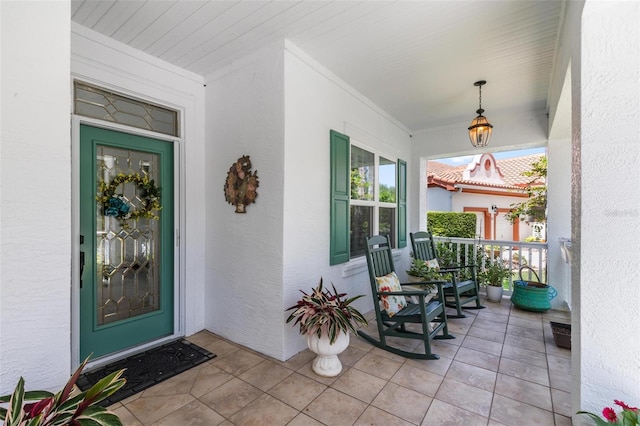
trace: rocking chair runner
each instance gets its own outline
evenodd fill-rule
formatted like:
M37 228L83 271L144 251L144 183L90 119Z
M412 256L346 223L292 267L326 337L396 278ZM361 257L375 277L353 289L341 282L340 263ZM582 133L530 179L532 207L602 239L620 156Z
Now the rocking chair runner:
M479 284L477 278L475 265L466 265L453 267L441 268L440 272L448 282L443 286L444 296L444 303L446 307L456 308L457 315L447 315L448 318L466 318L461 309L481 309L485 307L481 305L479 291ZM435 243L431 232L421 232L410 233L410 237L413 251L413 255L416 259L425 260L430 260L437 259L437 255ZM469 268L471 272L471 279L465 280L459 282L457 275L463 268ZM462 306L473 301L475 301L475 306Z
M375 236L367 239L366 250L366 256L374 303L379 340L368 335L363 331L359 329L358 334L373 345L382 349L408 358L421 359L440 359L437 354L432 353L430 343L432 339L454 339L453 335L449 334L444 305L443 293L439 290L437 299L426 302L424 298L430 295L429 290L395 291L380 291L378 283L388 279L396 280L395 271L388 236ZM424 353L409 352L389 345L387 341L387 337L398 337L422 340L424 344ZM406 305L402 306L391 306L387 299L385 306L380 306L384 298L391 298L395 296L402 298ZM420 324L420 331L412 331L407 329L406 324ZM422 284L436 284L441 289L444 281L431 281ZM404 299L405 296L414 296L418 299L418 303L413 303L409 300ZM421 283L406 283L399 286L419 286Z

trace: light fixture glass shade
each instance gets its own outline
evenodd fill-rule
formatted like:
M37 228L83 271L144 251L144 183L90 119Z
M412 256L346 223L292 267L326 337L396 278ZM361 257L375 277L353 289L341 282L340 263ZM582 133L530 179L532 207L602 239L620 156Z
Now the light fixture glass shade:
M473 119L470 126L468 128L470 141L474 147L484 147L488 145L492 132L493 125L488 122L487 118L482 115L484 111L482 108L482 86L487 83L484 79L474 82L474 86L477 86L479 91L479 107L476 112L479 115Z
M489 123L486 117L485 118L479 110L478 112L478 116L472 120L471 124L468 129L469 131L469 137L471 142L474 147L484 147L488 145L492 132L493 125Z

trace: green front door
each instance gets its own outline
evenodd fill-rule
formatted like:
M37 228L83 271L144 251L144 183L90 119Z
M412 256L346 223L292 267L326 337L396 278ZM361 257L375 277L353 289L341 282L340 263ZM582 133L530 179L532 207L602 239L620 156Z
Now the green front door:
M173 334L174 328L173 174L173 144L165 141L82 125L80 129L80 230L81 270L80 307L80 354L81 360L92 354L92 359Z

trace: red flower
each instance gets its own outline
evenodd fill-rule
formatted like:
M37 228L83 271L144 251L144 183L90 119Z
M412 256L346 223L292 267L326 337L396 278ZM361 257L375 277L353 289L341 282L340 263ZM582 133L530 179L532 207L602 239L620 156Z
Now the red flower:
M603 416L610 422L616 422L617 420L617 416L613 408L609 407L605 407L602 412Z
M627 405L627 404L623 402L618 400L614 400L614 403L619 406L623 408L624 410L628 410L637 412L639 408L635 407L631 407Z

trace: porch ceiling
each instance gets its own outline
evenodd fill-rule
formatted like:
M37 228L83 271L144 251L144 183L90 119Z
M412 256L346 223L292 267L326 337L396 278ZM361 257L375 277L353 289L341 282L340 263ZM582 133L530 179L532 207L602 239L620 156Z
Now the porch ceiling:
M413 131L417 131L438 125L471 120L478 106L478 90L472 84L481 78L488 81L483 91L483 105L490 119L492 113L517 110L538 111L547 109L547 100L563 6L563 0L459 1L185 1L152 1L72 0L71 13L74 22L183 68L202 75L207 75L276 40L286 38L363 94Z

